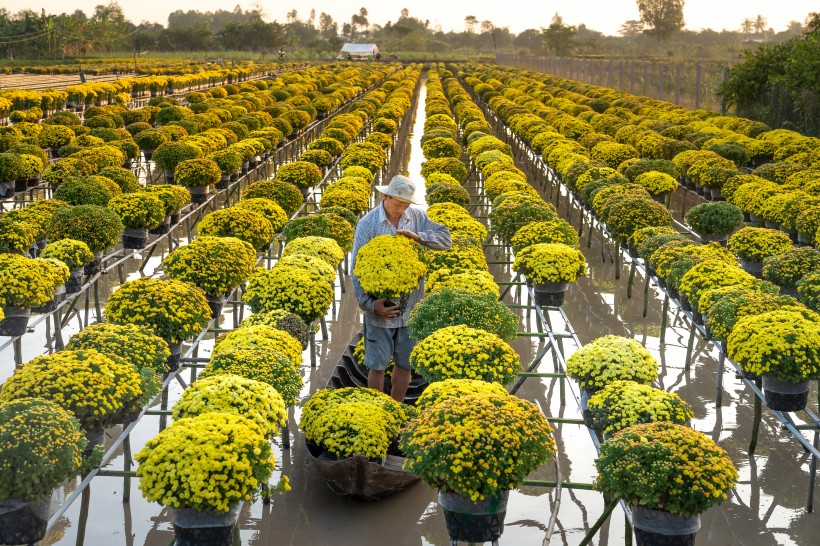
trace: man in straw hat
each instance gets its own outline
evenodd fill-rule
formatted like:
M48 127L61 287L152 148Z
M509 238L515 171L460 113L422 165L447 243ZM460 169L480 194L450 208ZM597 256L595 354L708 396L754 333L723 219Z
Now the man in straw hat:
M385 305L385 298L376 299L364 292L355 274L352 278L354 290L359 306L364 311L365 366L369 368L368 387L383 391L385 371L392 355L396 363L392 376L392 397L399 402L403 402L411 377L411 367L409 357L415 342L409 337L406 325L411 310L424 296L423 280L419 282L419 287L410 294L405 310L401 313L399 305ZM376 236L388 234L407 237L423 245L436 250L450 249L452 242L448 228L431 220L424 211L418 208L410 208L416 189L414 182L402 175L395 175L387 186L375 186L384 196L383 201L366 214L357 224L352 252L353 259L351 270L355 267L355 260L359 249Z

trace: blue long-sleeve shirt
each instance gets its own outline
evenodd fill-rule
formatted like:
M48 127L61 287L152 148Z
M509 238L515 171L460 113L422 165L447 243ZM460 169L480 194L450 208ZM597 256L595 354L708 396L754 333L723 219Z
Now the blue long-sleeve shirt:
M355 270L356 256L361 247L375 237L381 235L396 235L397 230L407 230L417 233L420 238L420 244L435 250L445 250L453 246L449 230L446 226L433 222L423 210L413 207L406 209L398 223L398 229L391 224L384 210L383 204L379 204L366 214L357 224L353 243L351 271ZM411 310L424 296L424 281L420 280L419 287L410 294L404 314L392 319L384 319L374 312L376 299L365 293L357 277L352 275L353 288L359 306L364 312L366 323L383 328L396 328L405 326Z

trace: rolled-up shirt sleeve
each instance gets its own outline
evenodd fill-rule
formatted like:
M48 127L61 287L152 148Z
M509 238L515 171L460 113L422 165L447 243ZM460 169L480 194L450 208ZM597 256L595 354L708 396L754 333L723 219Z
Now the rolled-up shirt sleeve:
M432 221L423 211L419 220L420 228L416 231L420 238L419 242L425 246L434 250L447 250L451 248L452 244L451 234L446 226Z

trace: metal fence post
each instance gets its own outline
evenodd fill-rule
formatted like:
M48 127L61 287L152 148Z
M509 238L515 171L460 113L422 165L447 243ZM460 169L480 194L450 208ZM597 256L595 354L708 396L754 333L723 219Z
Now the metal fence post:
M649 63L645 61L644 66L644 71L643 86L642 95L647 96L648 94L649 67Z
M681 65L676 63L675 70L675 104L680 106L681 94Z
M501 64L572 80L591 85L614 88L630 93L672 102L678 106L693 107L697 109L705 108L725 112L729 109L727 104L712 98L711 91L721 78L720 69L726 79L729 69L718 64L686 63L671 63L659 61L638 61L610 58L562 58L554 56L522 56L500 53L497 58ZM280 152L280 160L296 155L298 151L289 146ZM671 76L674 65L674 82Z
M725 115L727 110L725 97L721 95L720 100L720 111L721 115ZM729 75L729 69L726 65L723 68L723 76L721 84L725 82Z
M665 64L659 61L658 66L658 100L664 100L664 88L665 68Z
M612 88L613 80L613 60L609 58L608 66L609 64L608 81L607 86Z

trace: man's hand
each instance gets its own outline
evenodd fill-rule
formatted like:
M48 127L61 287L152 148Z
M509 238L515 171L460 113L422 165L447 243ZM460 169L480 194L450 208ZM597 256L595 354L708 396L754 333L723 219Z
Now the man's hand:
M416 242L420 242L420 236L416 233L412 231L408 230L397 230L395 234L409 238Z
M391 319L395 318L399 316L399 305L386 306L385 304L386 298L379 298L375 302L374 312L381 317L385 319Z

